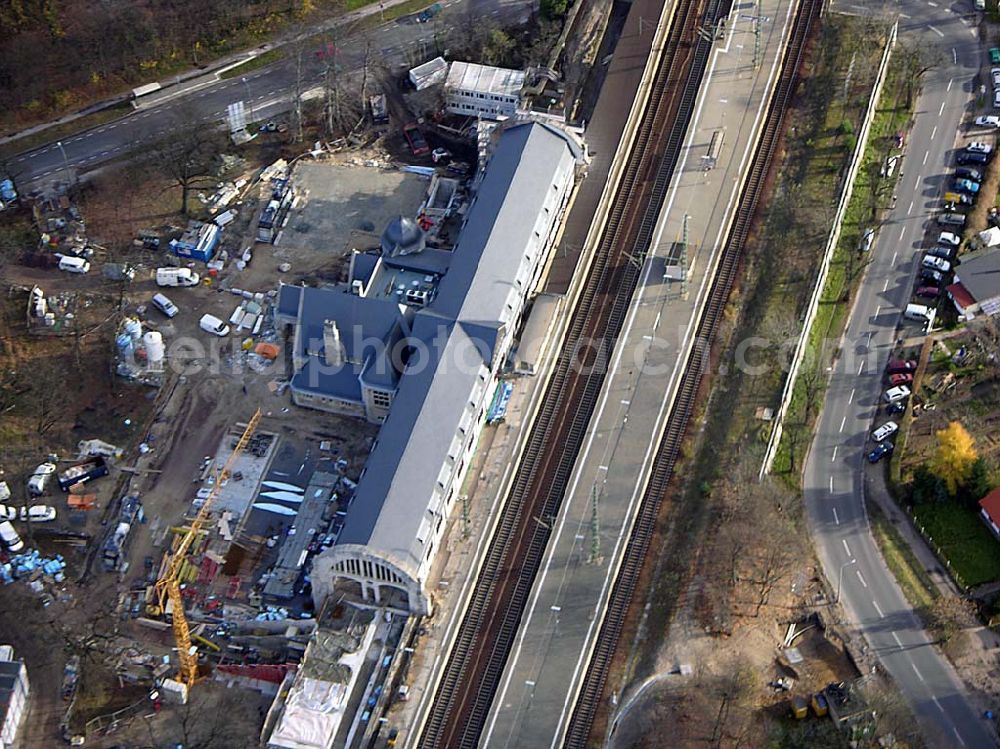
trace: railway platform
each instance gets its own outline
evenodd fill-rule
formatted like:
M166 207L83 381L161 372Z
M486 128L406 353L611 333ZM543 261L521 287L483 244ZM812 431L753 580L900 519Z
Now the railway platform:
M751 159L753 142L766 114L767 95L776 80L795 5L791 0L761 0L759 5L750 2L734 4L723 37L715 43L708 70L654 236L654 245L645 264L595 412L588 430L526 610L480 742L483 747L547 748L561 746L615 575L681 373L682 366L702 307L738 200L741 179Z

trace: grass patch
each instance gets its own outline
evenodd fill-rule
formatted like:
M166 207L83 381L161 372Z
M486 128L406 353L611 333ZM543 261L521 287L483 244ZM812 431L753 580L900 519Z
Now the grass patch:
M773 473L784 476L789 485L798 488L798 474L808 448L818 405L822 400L826 382L825 372L836 352L833 346L845 325L854 293L860 284L868 257L857 251L863 231L879 224L878 218L891 202L894 181L880 177L879 169L891 151L893 135L908 127L912 112L906 101L907 86L904 78L909 73L909 61L897 54L891 60L850 200L844 215L841 233L833 255L814 321L809 331L801 368L793 389L784 423L783 433L773 465ZM828 117L827 128L852 131ZM839 190L827 194L839 194Z
M282 59L285 57L285 52L281 49L273 49L269 51L250 59L234 68L222 72L219 76L220 79L228 79L243 75L250 71L265 67Z
M917 524L922 527L937 549L940 557L948 563L957 583L964 588L971 587L1000 579L1000 545L974 512L951 502L918 504L913 507Z
M929 607L938 596L938 590L924 568L917 559L910 548L892 524L876 505L868 504L869 516L874 537L889 568L912 607L919 612Z
M68 122L51 126L17 139L8 142L0 146L0 160L7 159L55 141L60 140L120 118L132 111L131 103L123 102L108 108L80 117Z

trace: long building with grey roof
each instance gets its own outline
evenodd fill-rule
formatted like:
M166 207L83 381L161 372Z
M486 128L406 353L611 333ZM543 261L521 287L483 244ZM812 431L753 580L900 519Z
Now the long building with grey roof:
M363 470L337 543L314 559L311 577L314 598L318 607L335 588L358 591L365 600L392 605L424 616L434 608L426 583L497 384L497 375L508 355L526 303L537 286L583 156L577 140L559 128L535 122L521 122L501 130L450 257L419 264L425 249L395 255L384 246L379 257L355 258L348 285L330 290L283 286L279 291L277 318L296 326L293 385L308 396L295 402L343 412L354 402L357 414L383 423ZM336 409L320 402L329 390L342 402ZM378 409L364 399L378 391Z

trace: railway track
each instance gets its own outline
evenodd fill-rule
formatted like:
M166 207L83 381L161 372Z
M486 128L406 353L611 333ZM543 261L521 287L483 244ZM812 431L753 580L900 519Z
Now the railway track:
M717 23L729 13L732 0L688 0L677 5L646 108L639 125L622 179L543 400L531 432L504 511L493 537L417 746L451 748L477 746L551 531L550 519L556 516L605 378L607 364L623 324L681 148L713 44L712 39Z
M703 375L708 348L704 346L693 346L682 375L681 383L660 444L643 498L611 596L594 651L570 721L563 746L567 749L583 749L587 744L596 711L601 703L610 664L615 652L655 527L662 499L667 489ZM821 0L801 0L790 36L786 53L760 138L709 296L698 324L696 341L712 341L727 301L775 151L781 136L784 117L794 92L802 57L812 24L821 9Z

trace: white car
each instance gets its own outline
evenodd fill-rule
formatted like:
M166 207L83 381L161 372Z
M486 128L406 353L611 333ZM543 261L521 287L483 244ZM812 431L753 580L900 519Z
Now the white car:
M961 238L953 232L941 232L937 241L941 244L956 247L960 246L961 242Z
M887 439L898 431L898 426L896 422L892 421L888 421L871 433L871 438L875 443L880 443Z
M994 88L1000 88L1000 68L995 67L990 69L990 73L992 81Z
M908 397L911 393L910 387L903 385L895 387L891 388L884 393L884 400L888 403L894 403Z
M4 505L0 505L0 521L5 520L13 520L17 519L18 511L16 507Z
M966 151L970 153L975 153L990 154L994 148L991 145L984 142L975 141L968 144L965 148Z
M988 115L990 116L980 116L975 119L974 123L977 127L996 128L1000 128L1000 116Z
M29 492L35 495L39 495L43 494L50 477L56 472L56 466L52 463L47 462L39 465L35 470L28 482L28 486Z
M46 505L34 505L30 507L22 507L20 510L20 520L34 522L47 522L55 520L57 512L54 507Z
M942 273L948 273L951 268L950 262L941 258L930 255L925 255L922 260L922 266L929 269L936 270Z

